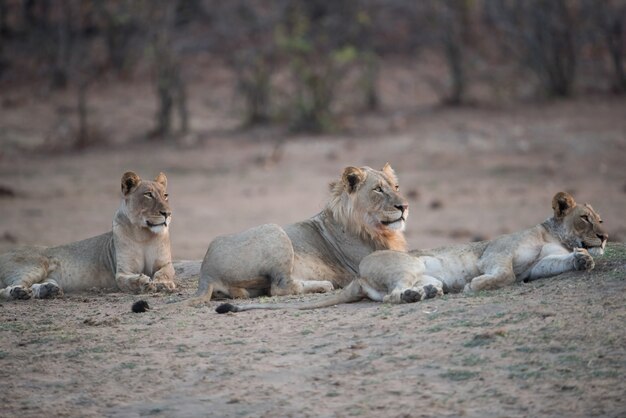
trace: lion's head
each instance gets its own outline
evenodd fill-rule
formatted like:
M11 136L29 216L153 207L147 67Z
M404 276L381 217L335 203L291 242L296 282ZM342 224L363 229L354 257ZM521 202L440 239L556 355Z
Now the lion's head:
M578 205L570 194L563 192L559 192L553 198L552 203L552 207L554 211L554 218L561 241L567 246L571 248L582 248L587 249L592 256L599 256L603 254L608 237L608 235L602 227L602 221L600 217L589 204Z
M331 183L331 198L328 208L334 219L343 224L352 232L364 238L372 241L377 249L392 249L402 251L406 250L406 242L403 233L408 215L408 204L405 198L398 192L399 188L398 181L394 171L388 163L379 172L369 167L345 167L341 180Z
M152 181L142 180L138 175L133 172L127 172L122 176L121 183L121 188L124 201L125 212L132 224L141 228L145 228L156 234L162 233L168 230L171 219L172 212L168 202L168 195L166 191L167 183L167 178L162 172Z

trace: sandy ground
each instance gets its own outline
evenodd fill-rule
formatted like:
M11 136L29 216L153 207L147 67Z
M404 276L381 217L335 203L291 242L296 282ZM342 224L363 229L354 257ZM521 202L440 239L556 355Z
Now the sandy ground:
M210 307L192 308L164 304L163 297L147 298L158 310L133 315L128 308L136 297L119 293L76 295L57 300L4 304L0 307L2 338L0 345L3 416L109 416L120 417L163 416L337 417L354 416L415 417L444 416L508 417L519 416L587 417L625 416L626 337L624 333L626 281L626 246L612 247L593 274L577 273L470 297L456 294L418 304L394 306L365 302L314 311L292 312L248 312L218 316ZM181 294L166 298L181 301L192 294L196 283L185 282Z
M195 291L196 280L179 281L180 293L147 297L156 310L138 315L128 309L137 296L95 291L56 300L8 302L0 304L0 397L3 416L404 416L625 416L626 334L626 250L615 245L593 273L578 273L471 297L455 295L409 306L389 306L367 302L310 312L255 312L218 316L212 308L171 307L165 303L185 299ZM119 178L129 168L148 178L166 172L174 218L171 230L173 254L177 259L200 259L213 237L268 222L283 224L311 217L325 205L329 182L338 177L346 165L368 165L378 168L389 161L396 170L411 209L406 236L413 249L497 236L539 223L551 214L550 201L555 191L568 190L581 202L590 202L603 217L612 241L626 241L626 100L602 98L545 104L524 104L505 108L433 109L365 116L344 122L354 127L350 135L286 138L271 128L252 131L207 131L182 146L127 142L81 152L22 152L6 140L0 142L0 252L22 244L58 245L108 231L119 197ZM0 140L15 134L15 126L30 127L11 110L0 115Z

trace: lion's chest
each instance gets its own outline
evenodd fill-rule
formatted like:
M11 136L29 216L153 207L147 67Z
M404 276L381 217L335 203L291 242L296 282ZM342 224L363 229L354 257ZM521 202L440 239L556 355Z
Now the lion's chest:
M162 252L158 245L151 244L145 246L140 252L137 257L140 264L139 269L142 273L151 277L153 276L155 272L159 270L163 256Z

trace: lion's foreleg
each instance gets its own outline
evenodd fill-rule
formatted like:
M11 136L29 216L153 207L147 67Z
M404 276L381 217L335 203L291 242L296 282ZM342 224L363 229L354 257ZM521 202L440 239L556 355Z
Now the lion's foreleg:
M241 287L230 287L228 292L230 297L234 299L249 299L250 295L249 291L245 288Z
M302 284L302 293L325 293L333 291L334 289L332 282L323 280L322 281L310 280L304 280L299 282Z
M156 291L156 287L149 276L142 273L135 272L143 270L136 260L141 254L137 254L125 245L116 247L117 249L115 281L119 289L124 292L139 293ZM128 250L123 252L121 249Z
M115 277L115 281L119 288L123 291L137 293L156 291L156 287L154 283L151 282L150 277L144 274L117 273Z
M154 273L153 280L158 290L172 291L176 289L176 285L174 281L175 273L174 268L171 262L169 262Z
M584 249L579 248L570 253L564 254L554 254L545 256L535 264L531 270L528 280L530 281L553 276L569 271L578 270L588 271L594 268L595 263L591 255Z
M329 281L303 280L291 279L287 282L283 281L276 282L272 282L270 290L270 294L273 296L279 296L299 294L318 293L324 293L331 292L334 288L333 284Z

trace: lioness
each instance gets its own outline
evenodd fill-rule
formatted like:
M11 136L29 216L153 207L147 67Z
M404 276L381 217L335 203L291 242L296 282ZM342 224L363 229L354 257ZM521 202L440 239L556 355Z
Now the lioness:
M408 214L408 203L398 192L398 179L390 165L386 164L380 172L368 167L346 167L340 180L331 183L331 199L321 213L305 221L282 227L270 224L256 227L240 233L216 238L210 245L202 263L198 290L192 303L203 303L214 297L248 298L264 294L281 295L331 291L335 286L343 287L357 277L358 266L363 257L377 250L390 249L405 252L406 243L403 232Z
M174 270L171 263L170 242L168 229L171 218L171 212L166 191L167 179L162 172L152 181L144 181L135 173L126 171L121 180L122 201L113 219L112 231L89 239L57 247L23 247L0 255L0 298L9 299L47 298L60 295L65 291L85 290L94 287L118 287L121 291L140 292L175 289Z
M555 215L540 224L524 231L499 237L493 240L438 248L431 250L418 250L407 253L392 251L378 251L364 258L359 265L360 277L339 293L315 302L296 304L262 304L235 306L226 303L217 308L218 313L243 311L253 309L310 309L357 301L366 298L376 301L395 303L406 303L436 296L448 291L476 291L499 288L520 281L530 281L552 276L571 270L591 270L594 266L593 256L602 256L608 236L601 226L600 216L588 204L577 205L572 196L564 192L559 192L553 197L552 206Z

